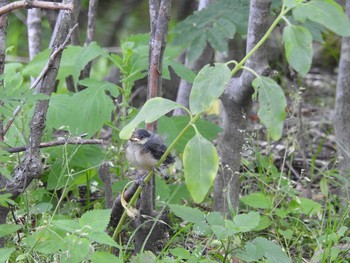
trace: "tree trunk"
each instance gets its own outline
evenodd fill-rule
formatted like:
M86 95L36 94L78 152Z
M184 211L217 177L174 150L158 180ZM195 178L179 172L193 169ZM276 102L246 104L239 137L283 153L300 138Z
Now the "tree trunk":
M339 189L344 200L346 202L350 200L350 188L349 184L350 166L350 100L350 74L349 76L350 68L350 37L343 37L342 40L341 55L340 59L337 86L336 92L335 113L334 123L336 139L338 147L339 165L341 173L344 178L341 184L343 189ZM346 14L350 19L350 0L346 0Z
M249 110L251 106L253 90L251 84L254 78L253 74L245 70L239 78L233 78L230 82L224 93L221 97L223 117L223 121L222 125L224 130L219 145L219 153L222 163L222 168L219 172L215 180L214 189L214 210L219 211L229 216L231 210L238 209L240 185L239 180L240 161L242 148L244 140L244 134L246 126L246 114ZM259 41L268 29L268 19L271 0L251 0L250 5L249 18L246 53L248 53ZM261 75L268 67L266 51L265 45L263 45L248 59L245 65Z

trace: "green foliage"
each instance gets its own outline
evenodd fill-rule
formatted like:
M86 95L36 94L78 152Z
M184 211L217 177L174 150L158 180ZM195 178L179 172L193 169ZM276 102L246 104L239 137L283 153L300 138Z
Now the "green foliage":
M304 3L299 1L298 0L293 9L293 15L297 20L304 21L308 19L315 22L320 24L339 35L344 36L350 36L350 24L349 19L343 11L342 7L332 0L313 0Z
M150 123L155 121L162 116L175 109L183 106L177 103L170 100L159 97L157 97L149 100L145 103L139 112L134 119L125 126L121 131L119 135L121 139L128 139L131 135L134 129L142 122Z
M200 70L195 79L191 90L189 102L190 108L192 114L197 114L206 110L210 107L215 100L219 98L223 92L231 77L231 72L227 65L219 63L215 63L214 66L207 65Z
M3 237L11 234L21 229L23 227L19 225L7 224L3 224L1 225L0 226L0 237Z
M187 143L184 151L183 162L185 177L185 181L190 193L192 197L195 202L199 203L203 201L205 197L213 183L217 173L219 162L219 160L215 146L211 142L206 139L198 132L196 132L196 135Z
M112 112L114 109L114 105L111 99L106 94L107 91L114 95L118 95L119 91L118 87L112 83L87 79L85 80L78 82L88 88L72 95L68 94L58 94L52 97L47 117L48 115L47 127L52 128L59 129L64 126L72 135L77 135L86 133L89 138L102 128L104 124L110 121Z
M283 33L283 38L285 50L285 54L288 62L297 72L303 76L310 70L312 59L313 54L312 41L312 36L306 27L289 25L284 28Z
M270 135L273 140L278 140L282 136L283 126L284 121L286 116L285 109L287 105L286 99L282 89L275 81L271 79L266 77L261 76L253 80L252 84L255 90L258 94L259 108L258 115L259 117L266 127Z
M11 255L15 250L15 248L13 247L9 248L0 248L0 263L4 263L7 262L7 261Z
M190 43L187 53L187 56L190 61L197 59L202 53L207 43L207 42L215 49L222 52L228 52L227 39L232 39L237 32L240 34L246 34L246 30L248 18L248 3L245 1L220 0L211 4L206 8L193 14L177 25L174 30L176 34L173 44Z

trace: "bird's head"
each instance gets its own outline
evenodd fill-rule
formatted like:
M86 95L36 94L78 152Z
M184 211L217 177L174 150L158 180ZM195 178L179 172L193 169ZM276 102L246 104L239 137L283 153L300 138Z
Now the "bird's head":
M152 134L148 131L144 129L136 129L133 133L129 140L132 142L139 144L143 144L147 142L147 141L151 136Z

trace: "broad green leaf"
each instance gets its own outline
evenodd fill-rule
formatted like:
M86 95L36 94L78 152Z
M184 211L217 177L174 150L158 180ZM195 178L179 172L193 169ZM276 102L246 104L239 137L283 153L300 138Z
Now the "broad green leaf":
M120 92L119 92L121 88L113 83L107 81L103 81L87 78L82 80L81 81L80 79L79 84L85 86L89 88L99 89L99 88L109 92L115 97L119 96Z
M293 15L296 19L304 22L306 18L312 21L316 22L320 24L339 35L344 36L350 36L350 24L349 19L344 12L341 6L332 0L312 0L306 3L298 4L293 10Z
M305 27L299 26L289 25L284 28L283 34L283 38L286 57L289 64L299 73L303 76L307 74L310 69L312 61L313 54L312 41L312 36L310 32Z
M162 116L173 110L177 108L182 107L182 105L170 100L159 97L157 97L148 100L143 106L139 112L134 119L123 128L120 132L119 137L124 140L128 139L131 135L134 129L142 122L150 123L155 121Z
M115 108L111 99L106 95L105 90L112 87L106 85L98 88L87 88L71 96L67 94L59 94L52 97L50 101L50 105L47 118L48 120L47 126L58 129L63 126L67 126L72 135L79 135L85 133L90 137L102 128L104 124L110 121L112 112Z
M145 252L137 254L137 255L131 257L129 263L152 263L157 262L156 257L151 251L145 251Z
M193 83L194 80L196 75L195 74L192 70L184 66L183 64L179 63L170 60L166 62L168 62L168 66L170 66L179 77L185 80L190 83Z
M245 262L253 262L258 261L263 258L264 254L264 252L263 248L257 246L251 242L247 242L244 246L244 252L243 250L234 255Z
M195 61L198 58L202 55L203 51L207 44L205 34L200 34L192 40L188 48L187 53L187 59L191 62Z
M10 247L12 248L0 248L0 263L4 263L9 261L8 260L13 252L16 250L14 247Z
M327 179L326 177L323 177L320 182L320 189L323 195L327 197L329 193Z
M91 259L90 257L92 263L110 262L117 263L123 263L123 260L118 258L114 255L105 251L101 251L97 252L96 251L93 255L92 253Z
M258 226L260 221L260 214L257 212L250 212L247 214L242 214L236 215L233 219L233 221L239 232L247 232L252 230Z
M177 216L181 218L186 221L194 223L199 223L204 222L205 218L205 214L203 212L196 208L193 208L181 205L175 205L171 204L173 205L169 205L171 211Z
M212 28L212 29L206 31L206 36L208 41L213 48L221 52L227 52L228 46L228 44L226 40L225 42L225 38L221 32L216 28Z
M56 232L52 229L44 228L34 233L26 238L26 242L28 246L39 252L49 255L54 253L62 249L66 246L65 242L62 237Z
M185 148L183 158L183 164L184 168L185 178L186 185L192 197L195 202L199 203L203 201L205 197L213 183L218 169L219 160L215 146L211 142L204 138L201 134L197 132L195 136L188 142Z
M270 135L273 140L278 140L282 135L283 126L286 115L285 110L286 105L287 105L285 96L283 91L279 85L273 80L267 77L260 76L253 81L252 85L258 92L259 109L258 114L259 118L266 127Z
M10 206L9 205L9 204L14 205L16 205L16 202L15 201L11 199L12 195L11 193L8 193L4 194L0 194L0 205L6 207Z
M73 76L74 80L77 82L81 71L89 62L101 55L105 54L105 51L101 49L101 47L95 42L91 42L88 46L84 47L79 54L76 61L74 65Z
M225 64L219 63L215 63L214 66L207 65L200 70L194 81L192 89L190 95L190 99L189 103L192 114L197 114L203 112L211 106L214 101L220 97L229 81L231 77L231 72L229 68Z
M110 209L105 209L107 210L95 210L89 211L83 214L79 221L80 226L84 227L85 226L89 226L92 230L97 231L104 231L104 230L107 226L110 219L110 215L111 211Z
M239 200L243 202L243 203L254 208L271 209L273 206L271 197L267 196L264 194L260 192L259 193L255 193L244 196Z
M110 236L105 232L102 230L98 231L100 232L94 231L87 236L89 239L100 244L102 244L110 246L117 247L119 250L120 248L120 247L118 243Z
M82 227L75 221L73 220L63 219L59 219L61 220L56 220L52 221L52 225L67 232L73 233Z
M310 199L304 198L299 198L300 202L300 207L302 212L309 215L319 213L317 212L321 211L322 207L320 204Z
M258 237L251 242L257 247L258 252L259 251L264 251L264 255L267 259L269 262L276 263L290 263L292 262L290 258L288 256L282 249L282 248L271 241L264 238Z
M22 70L23 75L37 77L43 69L45 66L49 58L51 51L52 50L48 48L43 51L39 53L34 57L32 61L31 61L24 67L23 72Z
M78 237L79 236L72 235L68 235L70 236L66 236L64 240L66 245L66 250L62 252L62 257L60 262L65 263L79 263L89 254L90 250L90 243L87 239Z
M175 247L177 248L170 249L169 252L174 256L179 259L189 259L191 257L191 253L189 251L182 247Z
M219 225L223 226L225 223L224 219L221 213L217 212L211 212L206 215L206 222L207 220L208 224L213 225Z
M13 233L17 231L23 227L22 225L6 224L1 224L0 227L0 237L3 237Z

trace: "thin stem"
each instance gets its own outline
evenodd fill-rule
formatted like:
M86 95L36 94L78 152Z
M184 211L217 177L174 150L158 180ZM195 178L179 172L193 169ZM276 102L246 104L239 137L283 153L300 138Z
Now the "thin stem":
M292 8L285 8L285 6L283 5L280 13L276 19L274 21L266 32L265 34L260 40L246 55L235 67L232 71L232 75L235 75L242 67L251 55L261 46L265 42L272 32L276 26L277 26L281 19L283 19L284 15L288 13L291 9Z
M172 149L173 149L180 139L191 126L199 119L200 115L201 114L196 114L198 115L195 115L175 139L170 145L166 151L158 162L155 167L158 168L164 161ZM127 215L125 208L124 211L112 236L113 240L116 240L116 238L121 231L123 225ZM135 193L129 202L130 206L134 205L136 201L142 190L142 186L139 186L136 191ZM152 169L145 178L144 181L145 184L150 180L154 173ZM110 247L110 252L112 252L114 247Z

